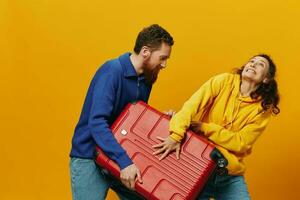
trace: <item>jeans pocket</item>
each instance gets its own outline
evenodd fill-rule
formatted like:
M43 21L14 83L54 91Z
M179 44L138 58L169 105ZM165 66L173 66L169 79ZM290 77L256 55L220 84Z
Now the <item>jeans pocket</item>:
M71 173L72 177L74 177L78 176L80 172L82 167L85 167L82 165L86 165L91 161L88 159L72 158L71 157L70 165Z

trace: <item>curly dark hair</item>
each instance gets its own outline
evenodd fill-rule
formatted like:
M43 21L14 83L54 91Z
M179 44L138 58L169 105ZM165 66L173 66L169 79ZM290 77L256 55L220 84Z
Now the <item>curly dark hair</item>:
M160 48L163 42L169 45L170 46L172 46L174 43L172 36L163 28L160 26L156 24L154 24L150 26L145 28L138 34L135 45L134 50L134 52L138 54L141 50L143 46L147 46L148 47L152 50L155 50Z
M251 98L254 99L258 98L260 96L262 97L262 101L261 105L263 109L265 111L270 109L272 113L276 115L280 113L280 110L278 106L280 98L279 96L277 84L276 79L275 81L276 66L275 64L269 55L265 54L259 54L252 57L257 57L257 56L265 58L268 62L269 63L268 82L266 83L262 82L256 90L250 94ZM241 75L244 68L244 66L239 69L235 70L237 71L235 72Z

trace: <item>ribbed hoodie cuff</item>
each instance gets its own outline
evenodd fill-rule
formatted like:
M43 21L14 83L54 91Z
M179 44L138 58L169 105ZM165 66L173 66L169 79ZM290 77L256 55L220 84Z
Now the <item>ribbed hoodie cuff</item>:
M121 170L127 167L132 164L134 163L132 161L127 154L126 153L122 155L117 159L116 163L117 162Z
M178 134L173 132L174 133L171 133L170 137L176 141L178 142L182 142L181 141L183 137L182 136Z

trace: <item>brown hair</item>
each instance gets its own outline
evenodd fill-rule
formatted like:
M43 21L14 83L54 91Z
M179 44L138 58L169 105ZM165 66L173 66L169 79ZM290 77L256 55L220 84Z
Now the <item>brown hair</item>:
M264 58L268 61L269 65L268 78L268 82L266 83L262 82L256 90L250 94L251 98L255 99L259 97L260 96L262 97L262 101L261 105L264 110L268 110L270 109L272 113L276 115L280 113L280 110L278 106L280 98L279 96L277 84L276 79L275 81L276 66L275 64L269 55L263 54L259 54L252 57L254 57L258 56ZM244 68L244 66L239 69L236 70L236 73L241 74Z
M135 45L134 50L134 52L138 54L141 50L143 46L147 46L153 50L158 49L162 46L161 45L163 42L169 45L170 46L172 46L174 43L172 36L163 28L160 26L156 24L154 24L150 26L145 28L138 34Z

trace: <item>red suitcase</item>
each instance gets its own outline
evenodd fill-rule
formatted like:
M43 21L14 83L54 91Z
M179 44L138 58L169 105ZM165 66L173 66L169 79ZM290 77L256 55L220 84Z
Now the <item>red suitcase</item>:
M190 131L187 132L184 142L182 144L180 158L181 159L177 160L174 152L161 161L158 160L158 156L151 155L155 150L151 147L159 142L156 136L167 137L169 134L169 117L151 107L143 102L140 101L133 104L129 104L114 123L111 128L115 137L122 146L133 161L137 165L141 172L143 182L141 185L137 180L135 186L135 190L147 199L156 200L182 200L184 199L189 200L194 199L201 190L212 173L216 169L226 169L226 161L213 145L205 138ZM97 152L96 163L105 168L113 175L119 179L120 174L120 170L117 164L111 160L97 147L96 150Z

